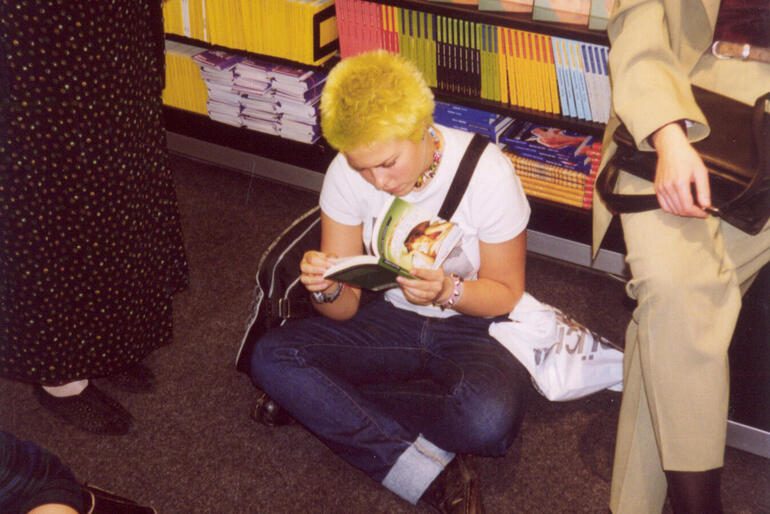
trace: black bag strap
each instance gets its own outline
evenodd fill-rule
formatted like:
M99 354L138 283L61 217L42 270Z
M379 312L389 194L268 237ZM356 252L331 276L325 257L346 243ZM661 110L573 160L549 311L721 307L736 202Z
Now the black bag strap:
M652 194L643 194L633 195L614 193L615 187L621 169L634 169L646 166L639 161L645 159L653 159L652 168L655 166L656 154L651 151L649 156L639 152L627 152L624 147L618 147L617 151L609 160L604 169L599 175L596 185L598 193L608 209L614 214L640 212L660 208L656 195Z
M459 164L458 169L455 175L442 205L437 216L445 220L451 220L464 195L481 155L489 142L488 138L476 133L473 137L464 154Z

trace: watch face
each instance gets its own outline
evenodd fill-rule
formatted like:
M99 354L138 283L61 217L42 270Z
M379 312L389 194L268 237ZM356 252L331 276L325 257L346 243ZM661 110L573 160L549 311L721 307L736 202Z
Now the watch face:
M312 293L312 297L315 302L318 303L324 303L327 301L327 297L322 293L324 292L317 291Z

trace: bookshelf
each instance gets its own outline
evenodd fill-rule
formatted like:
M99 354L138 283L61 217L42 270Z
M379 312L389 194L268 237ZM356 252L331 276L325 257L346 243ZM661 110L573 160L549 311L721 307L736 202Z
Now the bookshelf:
M238 171L314 191L320 191L324 172L336 152L323 142L310 145L216 122L205 116L166 106L165 115L170 150L198 160L210 162ZM532 215L528 232L529 251L620 276L627 276L624 260L625 249L619 224L616 219L596 260L591 260L591 211L531 197ZM605 34L580 27L532 20L529 15L478 10L474 7L421 0L377 0L376 3L459 18L482 23L530 31L604 45L609 44ZM510 105L505 103L453 94L435 90L438 100L517 117L540 123L591 134L600 138L604 128L603 124ZM245 50L202 42L177 35L167 34L167 38L200 46L249 55ZM275 57L252 54L264 59L283 60ZM337 61L333 59L322 66L331 67Z

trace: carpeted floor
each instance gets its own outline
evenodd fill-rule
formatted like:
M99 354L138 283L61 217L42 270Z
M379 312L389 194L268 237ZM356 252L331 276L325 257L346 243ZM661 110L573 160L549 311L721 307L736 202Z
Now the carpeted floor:
M252 422L248 415L255 393L247 377L234 371L233 365L249 307L257 264L262 251L287 223L316 203L317 195L174 157L173 162L191 270L191 286L175 300L175 342L146 359L160 379L159 391L145 396L112 392L136 417L136 429L126 437L95 437L58 424L33 398L29 386L0 379L0 427L60 454L80 478L156 506L161 514L222 513L390 513L431 512L424 505L410 506L340 460L300 426L271 429ZM533 391L522 433L505 457L479 459L482 490L489 513L607 513L611 461L620 393L602 392L578 401L551 404ZM620 282L611 277L532 255L528 261L528 292L561 309L612 341L620 343L631 311ZM770 460L728 448L724 475L723 494L727 513L770 513Z

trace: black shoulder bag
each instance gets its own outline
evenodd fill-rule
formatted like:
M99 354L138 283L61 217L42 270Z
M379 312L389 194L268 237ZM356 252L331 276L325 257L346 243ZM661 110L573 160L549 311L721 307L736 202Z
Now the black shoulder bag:
M705 116L711 129L710 136L692 145L700 155L709 172L712 206L708 211L747 233L754 235L760 231L770 217L770 92L758 98L753 108L730 98L696 87L692 87L695 99ZM639 151L625 126L621 125L612 136L618 148L597 180L597 190L608 208L614 213L640 212L659 208L656 195L623 195L614 192L619 171L623 170L648 180L654 181L658 153Z

